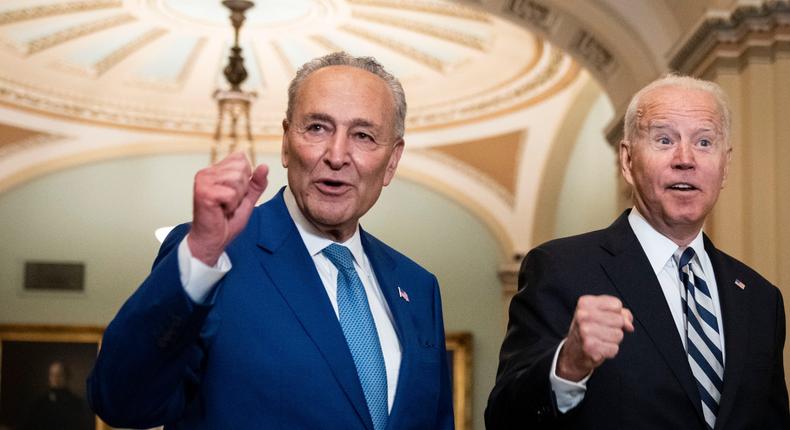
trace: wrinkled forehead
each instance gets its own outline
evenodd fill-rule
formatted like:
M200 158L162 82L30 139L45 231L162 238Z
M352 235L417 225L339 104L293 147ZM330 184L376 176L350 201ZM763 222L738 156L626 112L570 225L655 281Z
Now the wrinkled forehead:
M637 125L640 132L644 132L658 128L690 128L694 130L708 130L723 135L724 129L724 116L714 96L708 92L702 90L671 86L667 86L654 89L644 94L641 99L636 112Z
M319 108L330 110L332 114L342 114L345 109L354 107L363 108L371 114L380 112L389 116L394 112L395 99L385 81L373 73L360 68L343 65L333 65L316 70L306 77L297 90L294 102L295 111L309 111Z

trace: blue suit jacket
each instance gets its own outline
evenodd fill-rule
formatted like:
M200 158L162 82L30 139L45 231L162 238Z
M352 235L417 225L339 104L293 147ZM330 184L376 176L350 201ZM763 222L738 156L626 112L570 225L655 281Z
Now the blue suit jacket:
M255 209L244 231L225 249L234 265L203 305L191 303L180 282L176 248L190 227L182 224L164 241L149 277L127 301L106 330L98 359L88 382L88 397L92 407L109 425L120 427L149 427L165 424L168 429L374 429L349 349L336 316L312 260L283 202L282 189L276 197ZM362 230L362 243L391 311L403 353L396 394L388 425L389 429L453 429L452 399L445 349L440 296L436 278L410 260ZM408 294L408 301L398 295L398 286Z

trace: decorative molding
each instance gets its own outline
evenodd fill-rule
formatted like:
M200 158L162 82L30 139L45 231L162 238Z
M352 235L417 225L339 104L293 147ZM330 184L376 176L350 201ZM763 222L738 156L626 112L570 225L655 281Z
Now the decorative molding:
M287 76L292 76L295 74L297 65L292 64L288 58L281 44L275 40L272 40L270 43L281 64L282 64Z
M671 69L696 76L702 76L717 63L723 63L737 68L741 67L750 56L771 57L778 50L790 50L790 0L767 1L760 5L746 5L738 7L727 16L710 17L702 22L672 58L669 64Z
M180 67L179 72L174 79L159 79L140 77L131 78L127 81L128 85L147 90L156 91L161 93L166 92L176 93L182 89L184 84L187 80L194 69L194 65L198 57L206 45L206 37L198 37L195 43L190 50L190 53Z
M207 41L207 37L200 37L196 42L191 51L189 55L183 65L177 77L177 82L181 84L186 81L189 75L192 70L194 65L205 46Z
M533 77L508 90L499 92L477 99L473 102L459 105L442 110L431 110L423 113L419 112L414 112L407 117L407 126L414 130L422 130L437 124L441 127L452 125L502 114L523 108L537 101L549 97L568 85L578 75L579 67L571 59L560 50L553 49L548 53L549 57L546 67L541 70ZM555 87L534 95L535 90L552 82L559 81ZM564 66L568 66L565 73L561 73Z
M328 52L333 52L344 51L345 49L330 40L326 37L322 35L314 35L309 38L319 45Z
M112 101L94 99L65 88L42 88L29 85L19 78L0 75L0 102L11 106L94 123L107 124L123 128L166 131L198 135L210 135L215 127L214 112L191 110L189 105L177 111L157 106L150 106L119 99ZM529 80L506 87L489 95L476 96L466 102L459 100L456 106L415 110L407 118L407 123L411 131L445 127L478 121L518 110L550 97L567 86L578 75L579 66L560 51L554 49L550 54L548 65ZM263 136L276 136L280 134L279 121L258 116L253 121L253 133L256 138ZM546 84L546 89L536 91Z
M6 157L17 152L35 147L39 147L46 144L50 144L65 139L66 136L54 134L39 133L33 136L17 141L0 145L0 158Z
M89 34L135 21L135 17L129 14L124 13L84 24L68 28L58 32L38 38L26 44L25 49L26 54L31 55L46 49Z
M338 28L346 32L369 41L383 46L406 56L439 72L445 72L446 65L439 59L431 55L412 46L390 38L382 36L375 32L352 27L349 25L344 25Z
M548 7L543 4L530 0L509 0L504 10L505 13L519 19L519 20L548 33L557 19L557 15Z
M428 24L418 22L410 19L398 18L391 15L385 15L354 10L352 13L352 18L366 20L434 37L481 51L485 50L487 45L484 40L476 36L456 31L433 26Z
M348 4L363 6L373 6L389 8L400 10L408 10L420 12L424 12L482 22L489 22L490 18L486 13L458 5L421 0L347 0Z
M103 74L108 70L135 52L167 33L168 29L156 28L150 30L133 40L115 50L94 64L92 70L97 77Z
M123 0L90 0L88 1L76 1L65 3L56 3L38 6L22 9L16 9L7 11L0 13L0 25L15 23L23 21L37 19L51 16L89 11L108 8L117 8L123 6Z
M574 52L580 56L583 61L591 66L603 77L612 75L616 67L616 63L613 56L609 50L590 33L585 30L580 30L574 38L569 48Z
M522 254L517 253L512 255L512 261L500 264L497 274L502 286L503 293L514 294L517 290L518 276L521 262L525 255Z
M440 163L451 167L460 173L471 178L476 182L481 184L490 190L500 199L505 202L512 209L515 203L515 196L495 180L478 168L444 153L428 148L426 149L415 149L414 151L420 153L421 155Z

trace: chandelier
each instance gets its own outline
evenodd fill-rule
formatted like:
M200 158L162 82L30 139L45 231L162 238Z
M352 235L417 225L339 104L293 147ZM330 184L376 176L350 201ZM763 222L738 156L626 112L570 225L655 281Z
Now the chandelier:
M212 96L218 102L218 119L211 151L211 164L215 163L233 152L244 151L251 163L255 165L255 153L254 142L251 131L250 114L250 107L257 96L256 92L241 91L240 85L248 76L241 53L242 49L239 45L239 31L245 19L245 12L255 4L251 1L241 0L226 0L221 3L231 11L230 19L234 29L234 45L231 47L227 65L222 72L230 86L229 90L217 89Z

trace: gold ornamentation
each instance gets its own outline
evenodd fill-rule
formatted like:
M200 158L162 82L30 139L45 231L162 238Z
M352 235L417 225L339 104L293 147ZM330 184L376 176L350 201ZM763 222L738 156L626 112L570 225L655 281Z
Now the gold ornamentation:
M752 58L767 58L772 60L780 52L787 52L790 41L790 1L786 0L765 1L760 5L740 5L727 16L712 16L700 23L692 35L673 55L669 65L671 69L695 76L703 76L713 67L721 66L739 69Z
M37 133L34 135L24 139L0 145L0 158L2 158L17 152L61 140L65 138L65 136L61 135L41 133Z
M46 49L82 36L131 22L137 19L129 14L120 14L66 29L53 34L41 37L28 43L26 47L26 53L30 55Z
M546 6L531 0L510 0L505 8L506 12L522 20L527 23L544 31L548 32L551 27L556 20L556 15Z
M490 22L489 16L482 12L458 5L420 0L348 0L348 3L354 5L383 7L401 10L408 10L431 13L446 16L460 18L482 22Z
M353 18L371 21L431 36L482 51L486 49L486 43L480 38L476 36L456 31L433 26L408 19L398 18L389 15L385 15L354 10L352 13Z
M407 126L416 130L435 125L446 126L472 119L480 119L507 112L529 104L534 97L530 98L531 92L553 81L563 77L560 72L564 66L567 70L565 75L571 79L561 79L564 83L555 92L569 84L578 72L578 66L559 50L551 49L548 65L533 78L522 83L509 91L499 92L466 105L441 111L431 111L423 114L414 112L407 117ZM553 92L548 94L540 93L536 97L551 96Z
M23 9L16 9L0 13L0 25L3 25L28 20L37 19L50 16L109 8L115 8L122 7L122 0L92 0L90 1L76 1L65 3L57 3L44 5Z
M437 71L442 73L445 69L445 65L441 60L407 44L385 37L371 31L365 30L358 28L354 28L348 25L343 25L340 29L347 32L362 38L384 46L400 53Z
M155 28L143 34L134 40L118 48L102 59L93 66L93 71L96 76L101 75L127 57L168 32L169 31L161 28Z
M602 76L611 76L614 72L616 64L613 56L610 51L591 34L586 31L582 30L576 36L570 48L589 64Z

